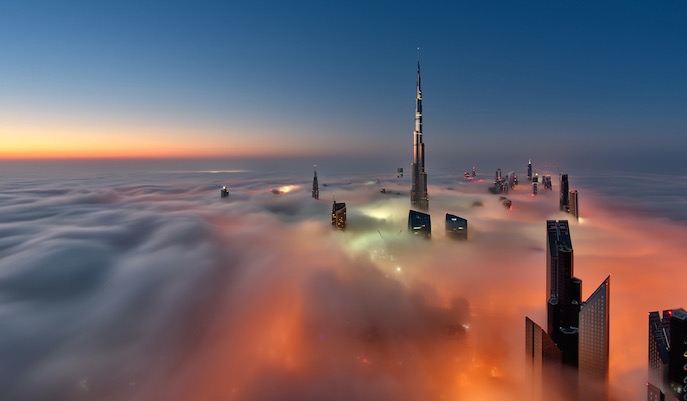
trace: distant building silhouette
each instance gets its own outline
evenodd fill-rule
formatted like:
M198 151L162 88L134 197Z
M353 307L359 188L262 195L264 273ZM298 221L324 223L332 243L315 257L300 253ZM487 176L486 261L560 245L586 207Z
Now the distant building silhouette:
M579 219L579 208L578 191L576 190L570 190L569 193L569 213L574 216L578 221Z
M427 238L431 238L431 219L430 215L425 213L413 210L410 210L408 220L408 232L413 234Z
M334 199L332 207L332 227L337 230L341 230L345 229L346 225L346 203L337 203Z
M447 236L452 238L466 240L468 237L468 221L465 219L458 216L452 214L446 213L445 228Z
M223 186L220 192L221 196L221 198L225 198L229 196L229 194L228 190L226 186Z
M316 164L314 167L314 173L312 189L312 197L315 199L319 199L319 187L317 173L316 168Z
M560 180L560 210L565 212L569 212L569 191L568 174L562 174Z
M532 164L531 159L529 159L527 167L527 177L528 181L532 181L533 176L532 175Z

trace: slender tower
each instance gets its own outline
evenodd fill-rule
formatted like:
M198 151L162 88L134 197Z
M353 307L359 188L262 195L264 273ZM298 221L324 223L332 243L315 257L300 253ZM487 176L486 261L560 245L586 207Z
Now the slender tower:
M532 181L533 176L532 173L532 166L531 159L529 159L527 167L527 177L528 181Z
M314 173L312 191L312 197L315 199L319 199L319 188L317 175L316 168L316 164L314 167Z
M415 121L413 154L412 173L411 206L423 210L427 210L429 206L428 204L427 183L427 175L425 171L425 149L422 137L422 99L419 54L419 47L418 49L417 79L416 86L416 100Z

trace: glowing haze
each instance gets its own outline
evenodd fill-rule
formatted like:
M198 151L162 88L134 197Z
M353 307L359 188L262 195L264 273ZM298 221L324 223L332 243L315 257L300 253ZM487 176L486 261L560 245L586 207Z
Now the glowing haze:
M62 399L136 400L403 399L463 399L467 400L526 399L529 390L524 375L524 315L545 324L545 219L568 217L557 212L557 193L545 191L534 199L524 187L512 193L513 210L506 210L496 196L486 194L486 183L467 184L435 173L430 189L434 230L431 241L406 236L409 181L366 176L332 177L320 171L321 201L310 199L307 179L290 175L270 178L259 172L163 172L53 179L8 177L0 188L0 323L4 329L0 338L0 385L11 400ZM679 265L681 241L687 233L685 226L634 212L614 211L610 200L578 186L584 195L583 221L572 224L576 275L583 279L585 298L609 273L612 278L610 384L614 398L641 400L645 392L647 311L684 305L685 270ZM445 210L470 220L470 241L453 242L442 234ZM334 233L329 226L329 201L333 193L348 205L348 230ZM230 199L219 199L219 188L226 183L230 189ZM551 400L563 393L553 383Z

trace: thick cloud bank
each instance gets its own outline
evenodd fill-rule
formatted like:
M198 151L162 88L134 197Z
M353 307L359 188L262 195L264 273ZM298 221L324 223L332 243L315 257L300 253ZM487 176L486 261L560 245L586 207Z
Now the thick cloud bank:
M507 210L483 183L466 184L446 178L443 185L430 187L434 238L429 241L409 237L405 231L408 210L407 181L320 177L321 201L310 199L307 179L272 179L245 172L205 173L199 172L82 179L6 179L0 186L0 389L7 400L364 400L466 400L527 399L529 388L524 373L524 315L545 324L545 219L568 217L558 212L556 192L531 197L525 187L511 195L513 210ZM582 279L585 298L609 274L613 275L611 291L611 394L618 399L643 399L646 370L646 312L687 305L684 291L687 274L678 263L685 226L621 210L585 191L582 222L572 224L576 275ZM447 211L469 219L470 241L455 242L443 235L443 216ZM348 230L334 233L328 224L332 194L348 204ZM219 187L230 187L230 198L219 198ZM552 383L551 394L561 392Z

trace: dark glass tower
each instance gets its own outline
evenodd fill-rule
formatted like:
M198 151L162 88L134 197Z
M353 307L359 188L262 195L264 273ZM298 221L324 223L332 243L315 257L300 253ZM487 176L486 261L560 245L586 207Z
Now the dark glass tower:
M410 210L408 220L408 232L413 234L427 238L431 238L431 218L429 214L424 213L412 210Z
M525 321L526 331L525 341L526 359L526 364L528 372L532 379L532 393L530 399L534 401L539 401L543 400L542 393L543 387L543 383L555 378L561 372L560 365L562 358L560 350L545 331L527 316Z
M346 223L346 203L337 203L334 199L332 207L332 227L337 230L341 230L345 229Z
M423 135L422 126L422 95L419 57L418 56L416 91L416 98L415 121L413 153L412 174L411 203L412 207L424 210L428 210L427 176L425 169L425 149L422 136Z
M532 181L533 176L532 175L532 167L531 158L528 162L527 171L527 177L528 181Z
M312 197L315 199L319 199L319 190L318 179L316 170L316 166L314 166L314 173L312 189Z
M610 275L604 281L585 302L579 313L579 377L581 389L590 389L596 387L596 393L590 393L591 399L606 399L605 385L608 379L609 363L609 335Z
M687 312L683 309L674 309L670 317L670 345L668 375L669 384L674 396L680 400L687 401Z
M662 319L658 311L649 313L648 354L648 401L658 401L663 399L665 384L668 380L668 370L670 354L670 318L671 310L664 310Z
M565 212L569 212L569 191L568 174L562 174L560 181L560 210Z
M571 366L577 366L578 358L577 342L578 338L578 323L581 295L581 280L574 277L574 256L568 221L564 220L547 220L547 278L547 331L553 340L561 350L564 363Z
M658 311L649 313L648 371L647 398L650 401L674 400L687 401L687 311L681 309L664 310L661 318Z
M445 228L447 236L456 239L467 240L468 232L468 224L467 220L460 217L452 214L446 213Z

